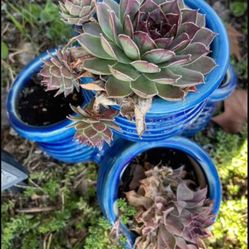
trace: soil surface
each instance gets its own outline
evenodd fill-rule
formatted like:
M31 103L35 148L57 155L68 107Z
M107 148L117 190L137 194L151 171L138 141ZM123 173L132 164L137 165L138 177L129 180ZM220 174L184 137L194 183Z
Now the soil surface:
M65 98L63 94L61 94L55 97L56 91L45 91L45 87L41 85L39 77L33 77L29 84L24 88L20 94L19 99L17 102L17 109L21 119L26 123L30 125L39 126L45 126L53 124L61 121L65 119L68 115L73 113L73 112L69 105L70 103L75 106L81 105L83 102L83 98L81 93L76 91Z

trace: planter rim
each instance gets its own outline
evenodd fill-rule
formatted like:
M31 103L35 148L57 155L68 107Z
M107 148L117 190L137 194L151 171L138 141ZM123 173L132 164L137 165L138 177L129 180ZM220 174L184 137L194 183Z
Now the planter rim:
M51 137L55 137L62 134L66 137L74 134L74 128L67 128L68 125L72 124L72 121L68 119L63 120L53 124L45 126L36 126L27 124L22 121L17 112L16 107L16 103L18 95L25 85L27 84L34 74L38 73L44 63L43 61L48 60L51 56L56 54L57 50L58 49L54 48L42 53L34 59L19 73L10 89L7 100L7 111L11 125L23 136L31 140L38 141L43 141L47 142Z
M208 101L212 102L216 102L223 101L229 97L233 92L237 85L237 83L238 79L236 74L232 65L230 64L227 71L226 76L227 77L225 82L224 85L225 86L221 86L215 90L208 100Z
M177 136L162 141L154 142L126 143L127 145L120 155L116 156L112 166L100 191L105 191L105 199L103 204L105 208L105 213L110 222L114 224L117 218L114 202L117 200L118 190L117 185L123 173L126 168L135 157L149 149L158 148L167 148L176 149L182 151L187 154L195 160L200 166L203 172L206 177L209 191L209 198L214 201L213 213L217 215L220 207L222 197L222 189L221 184L218 173L214 164L208 154L197 144L188 139L183 137ZM133 234L124 226L122 225L123 231L130 241L133 241ZM100 201L103 201L102 197ZM110 187L111 186L117 186L115 187Z

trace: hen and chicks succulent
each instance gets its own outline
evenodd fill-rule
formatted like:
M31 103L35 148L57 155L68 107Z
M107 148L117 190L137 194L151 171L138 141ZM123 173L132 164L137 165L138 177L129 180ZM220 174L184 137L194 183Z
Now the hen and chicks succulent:
M185 178L186 172L182 167L175 170L164 166L162 167L155 167L145 172L146 177L140 181L140 185L137 191L132 190L126 193L127 202L131 206L136 208L137 212L132 223L131 229L138 234L135 244L137 249L202 249L206 247L203 240L211 235L209 228L214 222L215 217L212 213L213 206L211 201L207 197L207 187L200 189L190 180Z
M151 106L154 97L159 97L166 101L181 101L190 92L195 92L198 85L205 83L205 77L216 65L214 60L208 55L211 51L210 46L216 34L206 27L205 16L197 10L188 8L182 0L122 0L118 3L113 0L106 0L99 2L92 0L66 0L60 3L62 20L70 24L81 25L81 31L78 36L74 37L79 46L78 51L86 56L76 58L70 65L59 50L57 57L46 63L41 74L45 78L44 82L48 90L59 89L58 94L63 91L67 94L80 85L79 76L88 71L97 81L81 86L88 90L93 90L112 100L113 104L119 105L121 110L120 115L132 120L135 116L138 135L142 135L145 129L145 116ZM75 71L79 71L78 77L75 77ZM143 110L138 112L135 108ZM67 50L76 49L72 47Z

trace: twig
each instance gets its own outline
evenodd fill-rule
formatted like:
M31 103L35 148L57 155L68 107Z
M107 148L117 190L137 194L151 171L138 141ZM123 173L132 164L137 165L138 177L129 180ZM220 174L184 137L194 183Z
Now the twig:
M19 54L21 54L25 52L28 52L27 48L23 48L25 49L18 50L17 52L10 53L9 56L9 60L13 63L15 63L15 61L13 57Z
M32 143L31 148L29 152L28 156L25 160L23 164L25 167L26 165L30 159L32 155L34 147L34 143Z
M10 23L8 22L5 27L2 31L1 33L1 37L3 37L4 33L8 30Z
M43 249L46 249L47 245L46 247L47 242L46 244L47 238L49 235L50 234L46 234L43 241Z
M52 235L52 232L49 236L48 241L47 249L51 249L50 248L52 240L53 233Z
M73 188L76 189L81 182L83 177L85 174L87 169L86 168L84 169L83 170L77 177L74 182L74 184Z
M30 170L34 171L40 164L40 161L38 161L34 166L30 167Z
M46 193L41 187L34 182L33 183L32 179L29 179L30 183L34 185L37 189L39 189L44 193Z
M36 187L26 186L17 184L13 186L16 186L14 187L25 189L40 189Z
M18 213L36 213L43 212L47 212L55 210L57 210L57 207L51 206L53 207L36 208L38 207L34 208L18 209L17 210Z
M7 63L2 59L1 60L1 65L3 65L3 67L4 67L9 71L9 75L11 79L11 82L14 82L14 73L12 72L14 72L9 64ZM10 86L8 82L7 86L7 90L9 90Z
M65 201L64 193L62 190L61 195L62 208L61 206L62 210L63 211L64 211L64 207Z

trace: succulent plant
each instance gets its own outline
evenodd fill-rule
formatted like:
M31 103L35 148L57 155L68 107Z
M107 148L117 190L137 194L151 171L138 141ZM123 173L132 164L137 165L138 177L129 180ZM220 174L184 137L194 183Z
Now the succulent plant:
M205 27L205 16L199 13L198 10L193 10L186 7L181 0L146 0L142 1L134 0L121 0L119 4L112 0L103 0L105 1L96 3L96 12L98 21L86 23L83 27L84 32L78 36L77 40L84 49L94 57L85 61L84 66L85 70L97 75L107 75L108 77L105 87L108 96L116 98L122 98L130 95L134 93L142 98L151 98L156 95L166 100L173 101L180 100L185 96L188 91L193 91L198 84L204 83L204 76L212 70L215 66L214 60L207 55L210 53L210 45L216 34Z
M140 137L146 129L145 116L152 104L153 97L158 96L167 101L180 101L190 92L195 92L198 85L205 82L205 75L212 71L216 65L214 60L208 55L211 51L210 46L216 34L206 27L205 16L197 10L188 8L182 0L122 0L118 3L113 0L96 1L92 0L66 0L60 2L61 14L64 21L71 24L82 26L79 35L71 39L67 45L77 41L79 45L73 57L69 48L61 51L47 63L40 73L44 78L42 82L47 86L47 90L58 90L57 94L64 92L65 97L75 89L79 89L79 78L83 76L94 77L94 82L88 84L80 85L86 90L96 91L96 105L119 105L121 115L131 120L135 117L137 132Z
M196 187L193 181L187 179L183 167L175 170L164 166L155 168L145 172L146 178L140 181L140 186L137 192L133 190L125 194L130 205L136 207L137 212L132 229L138 233L138 236L135 244L137 249L144 249L148 248L153 249L192 249L205 248L205 244L203 243L203 239L211 235L208 229L213 223L215 217L212 213L212 202L207 197L207 187L201 189Z
M79 90L79 80L77 79L77 75L73 70L70 65L72 61L72 59L71 54L69 50L64 51L60 50L58 50L56 54L57 55L52 56L51 54L51 58L48 61L44 61L44 65L42 69L39 74L42 78L42 84L46 86L46 90L48 91L53 90L58 90L55 96L60 95L58 94L64 93L65 97L74 91L75 88L78 92Z
M94 4L93 0L64 0L64 2L59 2L61 11L61 16L63 21L66 23L74 25L81 25L84 23L89 21L95 10Z
M72 126L74 126L76 130L75 138L81 143L83 143L93 147L98 147L100 150L103 146L104 141L110 144L113 135L110 129L111 128L115 129L119 129L119 127L113 123L114 118L117 114L117 112L109 108L103 108L97 112L93 109L93 103L91 103L84 107L85 108L71 106L72 110L79 116L71 115L70 114L68 118L74 122Z

